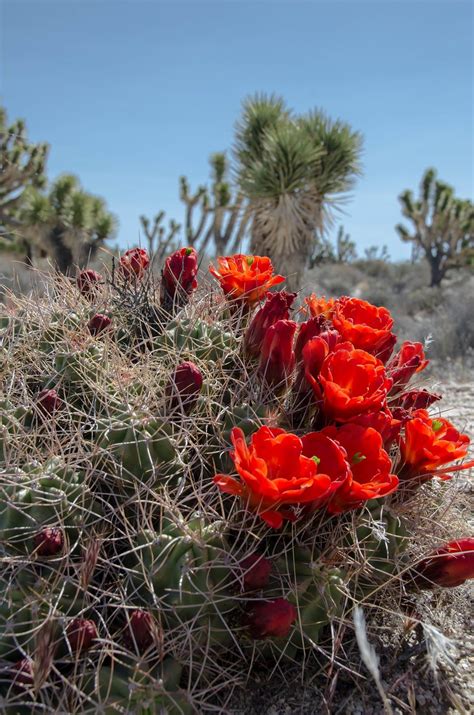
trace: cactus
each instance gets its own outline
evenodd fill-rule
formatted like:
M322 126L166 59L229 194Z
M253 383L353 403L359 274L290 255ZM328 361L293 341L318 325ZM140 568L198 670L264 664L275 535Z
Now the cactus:
M347 625L354 605L363 602L374 608L401 586L419 524L406 517L417 476L416 465L424 460L423 489L436 466L425 455L440 454L440 474L466 466L444 466L452 453L461 460L467 452L466 436L415 408L418 396L408 386L409 379L426 365L421 344L405 344L394 357L391 315L362 302L308 300L315 315L306 323L288 318L294 295L281 292L277 300L265 296L275 280L267 259L240 255L218 265L226 296L196 287L196 257L185 248L170 257L160 285L153 284L144 250L128 252L120 270L84 291L84 282L58 278L55 298L38 305L26 299L1 322L3 383L0 422L0 549L6 565L0 577L0 655L6 668L0 687L6 706L15 708L19 694L30 712L41 702L47 710L65 712L195 712L207 707L208 697L228 703L227 684L245 677L249 664L299 663L329 647L338 622ZM346 377L367 369L367 388L362 396L347 392ZM431 449L406 444L406 420L411 420ZM309 408L295 418L294 393L303 394ZM93 316L107 317L108 330L90 330ZM365 349L353 348L344 332L363 340ZM381 346L385 363L373 355ZM284 351L277 336L285 329ZM365 322L353 324L360 311Z

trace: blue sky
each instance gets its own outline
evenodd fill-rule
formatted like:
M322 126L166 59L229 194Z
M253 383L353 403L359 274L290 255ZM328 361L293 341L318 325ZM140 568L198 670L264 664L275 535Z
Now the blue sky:
M279 92L298 113L316 106L351 123L365 135L364 176L357 184L342 222L360 247L386 242L393 257L407 256L409 249L399 241L393 226L400 218L397 196L403 189L417 186L424 169L431 164L464 197L473 197L473 3L469 0L334 0L330 2L287 0L217 1L107 0L0 0L1 54L1 95L10 115L26 117L32 139L50 142L49 176L66 171L78 174L86 190L102 195L120 219L119 242L123 247L139 240L139 213L151 215L162 209L180 221L184 213L178 198L178 177L185 173L194 185L208 180L208 154L230 147L242 97L256 91Z

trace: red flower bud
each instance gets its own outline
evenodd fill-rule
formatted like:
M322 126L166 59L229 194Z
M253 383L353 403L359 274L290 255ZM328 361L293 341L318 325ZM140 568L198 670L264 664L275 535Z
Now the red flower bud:
M144 275L150 264L150 260L147 251L141 248L134 248L125 252L120 258L120 269L123 276L128 279L133 278L141 279Z
M50 415L62 407L62 401L57 394L56 390L52 389L42 389L38 395L37 400L37 405L40 411L44 414Z
M429 361L425 359L423 347L421 343L412 343L407 341L402 344L400 349L390 361L387 366L387 373L393 381L393 386L392 391L398 390L408 383L408 382L414 374L423 370L427 366Z
M112 322L111 318L106 315L102 314L97 314L92 317L88 323L88 328L90 332L93 336L97 335L108 328L109 328Z
M269 385L277 386L287 384L295 366L295 357L293 349L293 340L297 326L295 322L287 320L279 320L267 329L263 342L261 350L261 357L259 367L259 373Z
M12 665L10 669L12 683L15 689L19 691L27 687L31 687L34 683L33 668L32 660L28 658L23 658Z
M319 315L299 324L299 327L294 347L296 359L299 363L302 359L303 349L308 342L313 338L319 336L326 328L329 324L325 317L323 315Z
M66 629L67 636L72 652L79 654L87 650L92 646L93 642L98 637L98 633L96 625L94 621L81 618L74 618L69 624Z
M267 329L280 320L287 320L289 317L289 310L296 297L297 293L289 293L285 291L281 291L276 293L267 293L265 304L257 311L250 324L246 332L244 340L244 349L247 354L255 357L259 356Z
M93 297L98 290L101 282L104 280L101 274L91 269L85 269L79 273L76 280L76 284L80 292L84 297L89 298Z
M162 275L161 298L162 303L166 305L171 305L176 302L181 304L186 302L188 297L192 294L197 287L197 282L196 278L198 271L198 256L195 248L181 248L170 255L166 260Z
M251 637L255 639L263 639L269 637L287 637L290 631L292 623L297 619L297 612L295 607L285 599L279 598L272 601L264 601L253 603L246 617L246 624L249 630Z
M402 394L398 402L400 408L408 411L422 409L426 409L434 403L442 398L442 396L434 393L430 393L427 389L414 389Z
M191 408L194 404L202 387L203 381L202 374L195 364L189 361L186 361L177 366L167 386L166 391L167 397L171 399L171 408L175 408L179 405L183 405L187 409Z
M474 578L474 538L469 537L447 543L422 560L412 569L408 572L406 579L415 583L420 589L432 589L438 587L455 587L463 584L466 580Z
M260 554L252 554L241 561L240 566L243 572L243 585L244 591L251 591L264 588L268 583L272 567L271 562Z
M47 527L38 532L34 537L35 553L40 556L52 556L61 552L64 545L64 537L63 532L60 528L52 527Z
M130 646L137 646L140 651L147 650L152 644L158 631L156 621L150 612L141 609L137 609L130 612L129 616L128 629L126 635L126 639Z

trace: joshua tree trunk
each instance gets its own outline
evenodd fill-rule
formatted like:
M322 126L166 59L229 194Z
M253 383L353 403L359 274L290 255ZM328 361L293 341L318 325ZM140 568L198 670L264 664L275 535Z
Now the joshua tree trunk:
M433 255L428 252L427 257L430 266L431 278L430 287L436 287L440 285L447 272L447 268L442 265L442 261L443 257L438 254Z
M55 267L63 274L68 275L72 271L73 263L73 255L71 250L64 240L64 229L58 226L53 226L50 231L45 241L48 245L48 254L52 257Z

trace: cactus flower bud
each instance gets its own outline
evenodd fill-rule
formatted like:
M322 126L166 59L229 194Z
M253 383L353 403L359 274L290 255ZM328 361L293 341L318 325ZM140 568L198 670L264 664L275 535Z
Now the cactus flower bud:
M414 389L406 392L402 395L398 401L399 407L405 410L411 410L426 409L435 402L441 400L441 395L434 393L432 393L425 389Z
M296 297L296 293L289 293L285 291L281 291L276 293L267 293L265 304L257 311L250 324L246 332L244 340L244 348L247 355L256 357L260 355L262 345L267 329L280 320L287 320L289 317L289 310Z
M272 601L262 601L254 603L251 607L246 616L246 624L252 638L257 639L263 639L269 637L287 637L290 631L292 623L296 620L297 616L296 608L289 602L285 599L279 598Z
M145 610L137 609L130 612L127 632L126 637L127 642L131 645L136 645L140 651L147 650L155 640L153 632L157 630L157 625L151 613Z
M50 415L52 414L62 407L62 401L57 394L56 390L52 389L42 389L38 395L37 400L37 405L41 413Z
M189 361L186 361L177 366L166 388L166 394L170 401L172 409L182 404L187 412L194 404L202 387L203 381L202 374L195 364Z
M197 286L198 260L197 251L193 248L186 247L178 250L171 254L166 260L162 275L161 298L162 304L169 306L174 304L175 302L182 303L186 302L188 297L193 293Z
M259 373L269 385L277 386L287 384L295 366L295 357L293 349L293 340L297 326L294 321L284 320L279 320L270 326L266 332L261 349L261 356L259 368Z
M268 583L272 567L271 562L260 554L253 553L241 561L240 566L243 572L243 587L244 591L251 591L264 588Z
M106 315L102 314L95 314L88 323L88 328L91 334L91 335L95 336L109 328L112 322L111 318Z
M64 545L64 537L63 532L60 528L54 527L47 527L38 532L34 537L35 553L40 556L52 556L61 552Z
M91 299L98 290L100 283L104 280L102 275L91 269L85 269L80 272L77 277L76 282L78 289L83 296Z
M98 638L98 633L96 625L93 621L81 618L74 618L69 624L66 629L66 633L71 649L73 653L79 654L89 649L92 645L94 640Z
M150 264L150 259L146 250L141 248L133 248L125 252L120 258L120 269L123 276L128 279L135 278L140 279L143 277Z
M412 569L408 573L406 578L422 589L432 589L438 587L455 587L463 584L466 580L474 578L474 538L469 537L447 543L422 560Z
M398 352L392 357L387 366L387 372L393 381L393 391L398 391L405 386L414 374L423 370L428 364L428 360L425 359L424 349L422 344L417 342L414 343L405 341Z
M16 691L24 690L24 688L33 686L34 682L32 659L28 658L23 658L12 665L10 669L11 681Z

